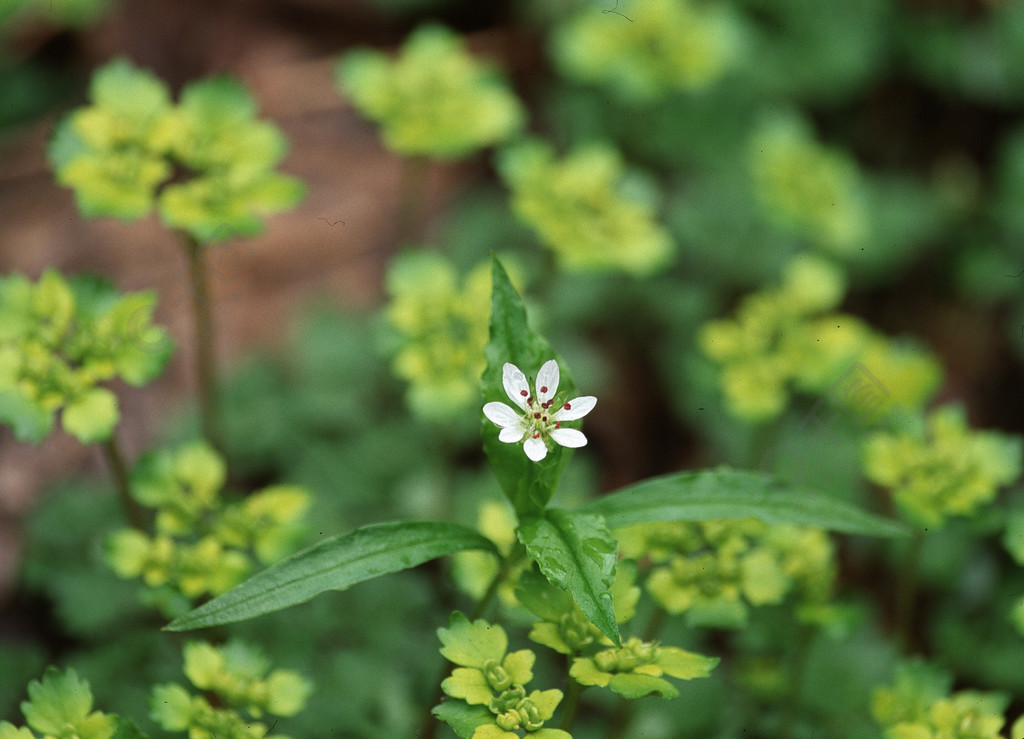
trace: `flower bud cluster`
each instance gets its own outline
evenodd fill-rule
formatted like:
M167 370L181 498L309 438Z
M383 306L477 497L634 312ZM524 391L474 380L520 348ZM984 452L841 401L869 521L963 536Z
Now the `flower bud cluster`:
M193 442L173 451L163 451L146 455L139 460L132 477L132 495L142 504L156 510L156 532L152 536L134 529L124 529L112 535L107 543L107 561L115 572L122 578L141 578L151 588L171 588L191 600L208 593L217 596L242 581L251 571L255 562L268 564L294 551L303 531L300 521L310 502L309 493L302 488L281 485L265 488L236 503L226 502L221 495L226 473L223 461L205 442Z
M918 409L936 389L941 378L941 367L931 355L911 346L894 344L852 315L826 312L840 304L845 290L845 277L839 268L820 258L804 255L796 257L785 268L782 286L750 294L741 302L735 318L712 320L702 327L698 339L702 352L721 366L720 382L729 412L749 422L762 422L779 416L789 403L790 385L809 393L827 394L842 375L859 361L885 389L887 406L881 412L889 412L898 407ZM840 394L838 402L853 403L852 410L859 412L854 395L847 399Z
M441 720L454 724L465 722L468 715L476 716L479 722L472 735L472 739L514 739L520 736L516 731L523 730L536 739L572 739L567 732L544 727L562 698L562 692L558 689L527 692L525 686L533 677L532 669L536 656L530 649L507 653L507 635L502 627L479 620L471 622L461 613L455 611L448 628L438 629L442 655L459 666L442 683L442 690L450 698L433 710ZM468 713L475 706L486 707L487 711L474 714Z
M517 215L536 230L542 241L553 250L561 266L569 270L585 272L624 272L637 276L646 276L658 271L668 264L675 247L669 232L654 220L654 195L636 178L630 196L623 192L626 180L624 163L618 151L606 145L595 144L574 150L565 158L557 159L549 145L532 139L502 151L499 163L501 175L512 192L512 207Z
M867 479L891 489L895 501L903 513L916 524L933 528L942 526L948 517L973 515L980 507L994 499L999 488L1016 480L1021 472L1022 440L1004 433L969 430L962 407L949 405L936 409L924 419L911 419L912 427L899 433L879 432L866 439L864 451L864 471Z
M80 211L88 217L115 217L126 221L141 218L156 208L164 224L184 231L201 243L221 241L235 235L255 235L263 229L262 216L294 207L306 193L300 181L273 171L288 150L284 137L273 124L255 119L255 102L241 84L224 76L212 78L186 85L178 105L173 104L165 82L121 58L94 73L90 90L91 105L73 111L57 128L48 152L59 182L73 189Z
M260 739L267 736L288 739L281 734L270 734L271 729L252 719L259 719L266 713L277 716L293 716L302 710L312 690L312 684L298 673L290 670L271 670L269 661L258 648L241 642L234 641L218 648L204 642L190 642L184 646L184 672L194 686L205 692L204 696L193 695L183 686L173 683L158 685L153 688L149 701L151 718L168 731L181 732L187 731L191 737L229 737L233 739ZM216 696L213 703L205 696Z
M491 290L489 264L481 264L471 270L461 281L449 260L437 253L417 252L404 255L394 260L387 276L387 289L391 299L386 314L389 323L401 336L393 364L396 374L409 383L407 399L412 410L421 417L439 422L449 420L464 412L479 395L479 379L485 365L483 349L488 339L488 320Z
M86 444L108 440L120 417L114 393L98 384L118 377L132 385L141 386L159 374L170 356L172 345L166 330L151 323L156 296L151 291L119 295L113 286L99 279L80 277L68 281L55 270L48 269L35 284L18 273L0 278L0 423L10 424L19 440L41 442L52 430L55 414L60 410L63 429Z
M702 3L689 0L625 0L615 4L615 9L600 15L585 7L563 24L554 36L553 47L555 58L564 74L575 79L604 85L627 100L649 100L663 98L675 92L701 90L710 87L728 70L737 55L739 37L737 20L724 3ZM611 11L626 18L629 22L607 17Z
M686 614L691 623L724 627L740 626L745 623L750 607L780 603L791 593L798 593L804 603L822 603L830 598L835 572L833 549L826 532L818 529L790 524L768 524L755 519L698 522L683 522L635 526L619 531L620 546L624 556L650 559L654 564L648 576L646 586L653 598L671 614Z
M393 151L404 156L421 155L451 159L463 157L478 149L503 141L519 130L525 118L521 103L491 68L469 54L455 33L439 25L427 25L416 30L407 40L395 60L374 49L358 49L348 52L337 66L337 83L361 113L381 126L384 143Z

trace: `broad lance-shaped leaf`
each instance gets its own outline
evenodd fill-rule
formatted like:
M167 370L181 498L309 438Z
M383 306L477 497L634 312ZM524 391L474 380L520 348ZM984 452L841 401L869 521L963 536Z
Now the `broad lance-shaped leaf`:
M498 259L494 257L489 343L485 349L487 365L482 378L483 402L510 402L502 385L502 368L505 363L512 363L528 375L535 375L545 361L557 358L550 346L530 329L523 303ZM556 444L540 462L533 462L526 457L521 444L509 444L498 441L498 428L482 416L483 446L499 483L519 516L541 514L554 492L571 454L569 450ZM568 369L560 362L559 394L575 395L575 387Z
M543 516L530 516L523 519L518 530L519 537L531 558L536 561L541 571L552 584L570 593L585 616L617 645L621 645L609 587L613 581L618 545L602 518L597 515L551 508L545 511Z
M675 474L649 479L601 497L578 508L579 512L601 514L610 528L659 522L754 518L770 523L795 523L853 534L889 537L907 535L907 530L899 523L873 515L847 503L824 496L814 491L789 487L763 474L719 468L714 470Z
M355 584L386 574L410 568L441 556L464 550L483 549L497 552L492 542L473 530L456 524L437 522L391 522L365 526L346 534L330 538L278 562L232 589L169 624L166 630L181 631L241 621L303 603L328 590L344 590Z

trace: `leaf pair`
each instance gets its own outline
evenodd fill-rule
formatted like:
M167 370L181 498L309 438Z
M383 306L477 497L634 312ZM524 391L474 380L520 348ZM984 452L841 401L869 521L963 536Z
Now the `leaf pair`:
M574 511L546 507L568 460L568 450L557 446L540 464L528 460L519 445L499 442L497 428L484 422L484 445L500 482L519 515L518 536L546 578L556 587L569 592L584 614L615 643L620 643L609 589L617 560L617 543L608 528L643 523L753 517L768 522L788 522L871 536L896 536L905 532L898 524L873 516L842 502L784 487L764 475L725 469L676 474L640 482L589 503ZM186 630L239 621L302 603L327 590L341 590L381 575L410 568L437 557L469 549L497 550L489 540L467 527L441 522L399 522L372 525L324 541L289 557L167 626L171 630ZM548 345L529 330L524 307L499 262L495 259L490 343L487 348L488 369L483 380L484 400L500 400L505 396L499 370L504 361L531 368L554 356ZM563 387L574 390L567 372L562 375Z

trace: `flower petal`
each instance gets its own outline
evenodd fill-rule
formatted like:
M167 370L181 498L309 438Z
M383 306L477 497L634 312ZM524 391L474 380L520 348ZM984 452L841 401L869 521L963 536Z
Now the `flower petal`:
M567 421L576 420L588 414L596 405L596 397L592 396L581 396L570 400L551 416L556 421Z
M484 405L483 410L484 415L491 421L501 428L516 428L523 426L523 420L521 414L517 412L506 404L499 402L489 402Z
M552 359L543 364L538 373L536 382L537 396L538 400L542 403L546 402L554 396L557 390L560 375L557 361Z
M519 368L510 363L503 364L503 371L502 378L503 386L509 398L519 407L525 410L527 407L527 398L529 397L530 391L526 376Z
M524 450L528 458L532 461L537 462L543 459L547 453L547 447L543 440L537 437L530 437L524 444Z
M507 427L502 429L499 433L499 441L506 443L514 443L520 441L526 433L526 428Z
M557 443L565 447L578 448L586 445L587 440L584 434L578 430L569 428L559 428L550 432L550 437Z

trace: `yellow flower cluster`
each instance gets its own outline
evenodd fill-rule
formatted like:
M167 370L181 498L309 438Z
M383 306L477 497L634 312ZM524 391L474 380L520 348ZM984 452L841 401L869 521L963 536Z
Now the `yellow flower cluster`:
M738 22L725 4L693 2L689 0L626 0L616 5L617 17L609 12L600 15L587 5L556 33L553 40L553 52L558 65L567 76L585 81L605 84L626 99L652 99L676 92L704 89L717 81L737 56Z
M741 302L735 318L710 321L702 327L697 340L703 353L722 366L720 382L730 413L749 422L761 422L780 415L789 401L790 384L810 393L827 393L855 364L859 362L884 390L887 411L900 406L912 410L919 408L937 388L942 368L932 356L909 345L893 343L853 316L826 312L841 303L846 281L839 269L822 258L806 255L795 257L786 267L781 287L752 294ZM836 392L835 400L853 405L858 412L856 396Z
M745 623L750 606L781 603L789 593L798 592L805 603L821 604L830 597L835 571L831 541L823 530L791 524L767 524L755 519L698 522L682 522L634 526L618 531L621 552L625 557L638 558L649 557L654 564L646 583L647 589L655 600L670 614L686 614L690 623L726 627L740 626Z
M560 264L571 271L621 271L637 276L646 276L666 266L675 248L667 230L654 220L654 208L650 200L627 198L619 192L624 173L624 163L619 153L609 146L594 144L577 149L559 161L549 146L538 141L530 141L505 150L499 163L502 176L512 191L512 206L516 214L536 230L544 243L553 250Z
M924 422L916 419L915 427L903 432L874 434L865 442L864 473L871 481L891 489L897 505L909 519L925 527L940 527L950 516L970 516L981 506L993 500L999 487L1013 482L1021 473L1022 439L993 432L973 431L967 427L962 407L944 406L931 413Z
M481 263L460 280L454 266L444 257L435 253L419 252L405 254L394 260L388 273L386 284L391 301L386 310L387 321L400 333L401 343L394 358L394 370L398 376L409 383L407 399L412 410L421 417L435 421L444 421L457 416L479 399L480 376L486 366L483 351L488 339L488 320L491 291L489 264Z
M770 217L804 235L815 245L835 255L848 255L862 242L867 232L868 218L861 190L860 175L855 164L846 154L826 147L815 141L807 125L795 118L779 117L767 120L753 138L749 147L750 167L757 198Z

